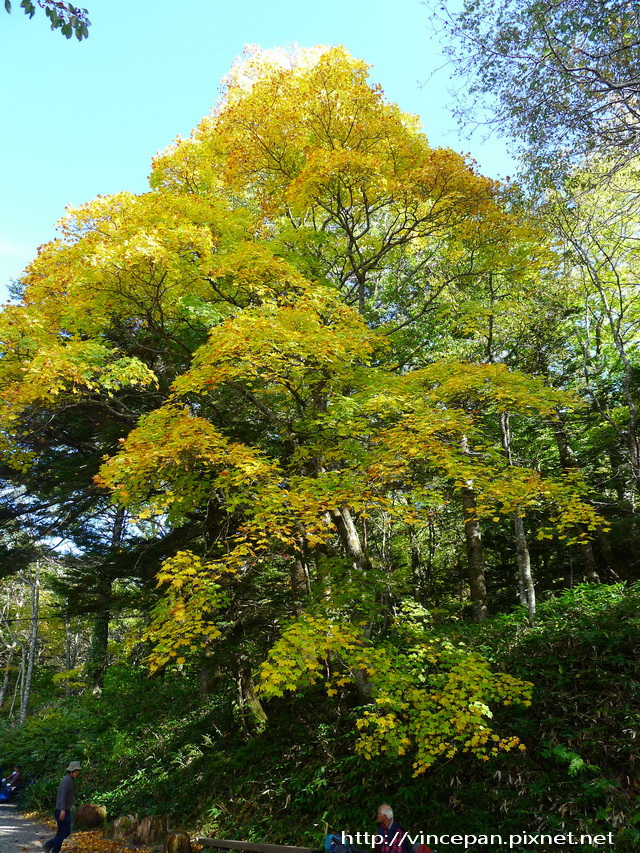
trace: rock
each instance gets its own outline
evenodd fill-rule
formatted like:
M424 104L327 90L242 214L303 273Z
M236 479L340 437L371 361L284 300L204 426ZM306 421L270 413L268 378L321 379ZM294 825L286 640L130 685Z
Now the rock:
M189 836L186 832L178 831L170 831L167 836L164 844L163 853L191 853L191 845Z
M137 815L124 815L115 819L112 826L112 835L115 840L125 840L134 835L138 828L138 820Z
M75 828L80 829L94 829L100 827L106 821L107 815L107 810L104 806L93 804L82 804L74 814L73 821Z
M167 816L155 815L143 818L138 827L135 836L135 841L144 846L151 846L164 839L168 828L168 820Z

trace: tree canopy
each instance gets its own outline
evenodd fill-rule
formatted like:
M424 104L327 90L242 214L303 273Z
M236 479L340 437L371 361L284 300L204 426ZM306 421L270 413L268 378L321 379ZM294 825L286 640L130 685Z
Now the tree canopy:
M438 759L468 752L484 760L526 746L493 716L493 708L532 701L528 680L492 670L483 654L430 633L430 608L438 607L434 557L436 529L448 537L441 566L450 590L468 583L473 619L484 620L490 609L482 538L514 556L503 562L503 589L518 590L532 624L536 623L531 550L548 569L549 555L580 554L585 577L599 578L592 542L610 526L570 450L569 426L585 404L554 344L577 312L581 291L565 257L513 188L485 178L460 154L430 147L415 118L404 113L368 80L368 66L340 47L250 52L231 69L220 104L191 134L154 159L150 192L101 197L67 213L58 239L43 247L24 275L20 297L0 314L0 449L11 489L28 491L35 514L44 513L73 551L54 585L67 596L66 613L95 614L90 680L102 686L110 615L125 605L140 614L139 637L154 671L203 665L212 655L235 681L247 732L265 725L263 702L322 683L330 700L361 703L353 734L362 756L411 756L414 774L422 774ZM601 298L613 284L599 278Z
M535 168L550 172L577 165L585 154L596 151L624 164L638 154L640 32L635 8L625 0L563 0L554 3L537 0L468 0L460 10L446 4L434 11L445 40L445 49L454 68L457 81L468 88L468 97L461 101L458 112L465 120L487 122L507 133L535 159Z

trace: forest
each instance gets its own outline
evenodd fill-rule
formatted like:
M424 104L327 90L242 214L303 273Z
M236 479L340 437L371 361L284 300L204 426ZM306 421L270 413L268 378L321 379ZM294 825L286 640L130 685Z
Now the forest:
M22 794L25 808L49 809L63 762L82 759L81 797L105 805L110 815L170 812L188 828L229 838L319 846L327 830L371 831L377 803L390 800L403 826L417 832L613 834L615 851L634 851L640 839L636 742L640 711L640 352L640 84L640 31L634 7L624 0L469 0L433 8L433 23L449 57L461 121L482 123L512 140L521 171L503 182L484 177L470 158L430 145L418 119L387 99L365 63L340 46L246 51L230 70L218 106L192 132L153 159L148 193L101 196L66 213L56 240L42 246L0 313L0 669L1 764L19 763L34 781Z

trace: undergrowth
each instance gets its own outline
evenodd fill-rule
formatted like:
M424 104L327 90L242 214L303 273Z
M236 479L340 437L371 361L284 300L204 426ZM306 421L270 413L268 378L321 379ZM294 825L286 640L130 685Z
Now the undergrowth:
M640 845L640 809L638 803L637 733L640 720L640 586L581 586L540 604L537 628L529 629L521 612L494 617L482 625L447 625L436 630L480 650L497 668L535 682L533 707L511 706L496 713L499 728L518 735L528 748L523 755L503 755L485 764L461 755L436 766L421 778L412 778L411 760L377 759L371 763L353 753L355 708L346 701L332 705L319 690L270 702L266 730L248 739L238 721L232 681L220 678L214 695L201 698L195 673L170 673L155 679L138 669L122 665L111 667L102 695L44 700L24 725L1 727L3 767L17 762L34 781L23 793L23 806L48 811L67 761L78 758L85 766L77 785L79 800L106 804L110 815L169 813L174 826L232 838L318 846L327 830L374 831L373 813L380 802L390 800L403 826L412 831L434 834L615 833L615 849L627 853Z

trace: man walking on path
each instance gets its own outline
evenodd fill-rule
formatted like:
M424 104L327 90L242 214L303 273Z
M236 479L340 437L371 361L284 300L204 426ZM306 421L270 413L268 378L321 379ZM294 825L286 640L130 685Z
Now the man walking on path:
M67 768L67 773L62 779L59 786L54 814L57 822L57 832L55 836L41 845L49 853L59 853L62 843L71 833L71 809L75 801L74 782L81 768L79 761L72 761Z

